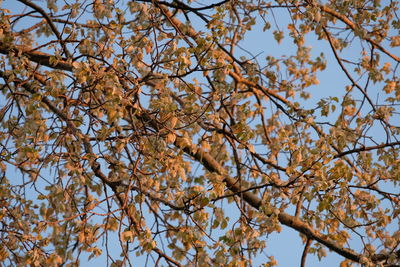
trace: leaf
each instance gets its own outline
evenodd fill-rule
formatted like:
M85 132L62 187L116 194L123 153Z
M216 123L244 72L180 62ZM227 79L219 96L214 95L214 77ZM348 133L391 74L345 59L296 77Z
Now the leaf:
M284 35L283 31L274 31L273 34L275 39L278 43L279 45L284 37Z
M122 241L133 241L134 235L132 231L125 231L121 233L122 237Z

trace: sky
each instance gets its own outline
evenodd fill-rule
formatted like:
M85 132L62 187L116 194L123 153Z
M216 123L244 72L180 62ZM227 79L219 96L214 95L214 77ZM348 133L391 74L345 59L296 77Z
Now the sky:
M324 97L327 97L333 94L338 95L336 92L340 89L343 97L343 88L349 84L344 75L340 70L327 43L317 41L316 38L309 35L305 41L312 47L312 55L317 57L320 53L324 53L327 62L327 69L318 76L320 84L307 90L312 94L309 100L302 103L306 107L310 108L317 105L317 101ZM273 255L279 263L278 266L284 267L299 266L303 247L300 237L294 230L283 227L282 233L274 233L269 236L265 253L267 255ZM262 24L257 24L252 31L248 33L242 45L246 50L251 51L253 55L258 55L257 59L262 62L265 57L272 54L276 56L283 54L287 54L294 50L292 41L289 37L284 38L281 44L277 44L272 35L268 33L262 33ZM334 253L328 253L328 256L320 261L316 256L309 254L307 258L307 266L322 266L329 267L338 266L340 261L344 259ZM285 9L275 9L274 15L278 22L283 22L282 25L286 25L290 19ZM86 262L84 257L81 258L82 266L104 266L105 262L104 255ZM3 0L2 8L13 10L19 7L15 0ZM132 261L135 266L144 266L145 262L145 257L138 257L132 256ZM261 257L254 260L254 266L259 266L265 258ZM381 84L370 87L376 90L376 96L378 96ZM356 43L354 49L349 49L347 53L351 54L354 51L359 51ZM248 57L248 55L245 51L241 52L237 51ZM42 4L44 1L35 1L35 3ZM118 254L118 251L111 251L112 254ZM198 22L193 21L195 29ZM280 27L283 31L288 32L284 27ZM237 215L232 212L232 219ZM327 120L334 117L334 113L332 117L328 117ZM379 134L378 128L376 133ZM233 219L230 222L236 221ZM19 25L23 27L26 25Z

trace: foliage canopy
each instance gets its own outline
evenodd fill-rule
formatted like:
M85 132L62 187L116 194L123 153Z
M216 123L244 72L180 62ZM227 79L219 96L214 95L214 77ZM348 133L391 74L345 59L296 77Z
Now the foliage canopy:
M196 1L192 0L147 0L41 1L19 0L3 2L0 12L0 171L0 262L12 265L79 265L82 255L93 257L106 254L108 266L132 265L136 256L148 255L149 265L194 266L244 266L261 259L265 266L276 265L274 257L268 254L268 235L286 226L298 231L304 243L303 267L309 252L324 258L327 249L344 257L341 267L355 262L368 266L400 264L399 197L400 161L399 122L400 86L398 74L400 37L399 32L398 2L373 0L331 1L299 0L256 1L252 0ZM262 55L251 55L251 43L273 39L285 45L286 53L280 54L271 48L278 45L266 43ZM337 69L328 80L338 82L329 93L319 82L329 68ZM114 255L109 249L119 246L120 255ZM249 40L248 35L257 32L258 40Z

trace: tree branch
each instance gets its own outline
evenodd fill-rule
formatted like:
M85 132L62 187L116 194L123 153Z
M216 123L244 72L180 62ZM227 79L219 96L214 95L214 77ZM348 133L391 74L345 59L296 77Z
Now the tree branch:
M309 249L312 243L312 239L307 238L305 246L302 254L301 261L301 265L299 266L304 267L305 267L306 262L306 258L308 254Z
M20 2L30 7L41 14L44 18L52 30L54 34L55 34L61 45L65 54L69 59L70 55L70 54L64 42L60 33L54 24L51 19L45 11L39 6L38 6L30 1L26 0L17 0Z
M335 17L344 23L354 31L358 31L358 26L353 22L346 16L337 12L334 10L325 5L320 4L318 6L322 11L331 15ZM400 57L397 56L391 53L382 46L377 42L370 38L371 37L365 36L366 37L361 36L360 38L364 39L369 42L375 47L393 59L398 62L400 62Z
M45 96L41 95L41 99L42 103L46 106L63 121L67 124L68 127L83 144L86 153L91 155L91 160L89 160L90 166L96 177L97 177L105 184L111 188L119 202L120 206L128 216L131 223L133 225L137 235L141 234L140 233L139 225L136 220L136 219L131 213L128 208L125 204L125 194L120 194L117 188L119 186L125 186L118 181L110 181L107 177L101 170L100 164L96 161L96 157L93 151L92 145L90 143L88 136L84 135L68 118L64 113L51 103L51 101ZM32 94L38 93L36 89L34 84L16 79L12 80L17 86L21 86L27 91ZM161 257L165 258L167 262L173 263L176 266L181 267L182 265L178 262L167 255L157 247L151 249ZM0 71L0 77L7 81L9 77L2 71Z
M69 71L72 72L73 68L72 64L67 61L67 59L55 60L55 62L51 63L50 62L51 57L55 57L49 54L44 53L39 51L32 51L25 48L24 46L16 45L5 44L0 41L0 53L5 54L13 53L18 54L16 55L21 54L26 57L33 62L37 63L44 66L54 69Z
M369 151L379 149L396 146L400 145L400 142L391 142L393 143L388 143L372 146L365 147L365 146L349 150L339 153L338 153L333 157L336 158L340 158L346 155L350 154L357 153L365 151Z

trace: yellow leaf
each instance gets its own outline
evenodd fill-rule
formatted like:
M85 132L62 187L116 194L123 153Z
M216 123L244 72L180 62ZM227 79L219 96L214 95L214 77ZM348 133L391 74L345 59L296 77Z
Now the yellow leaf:
M167 134L166 138L166 142L169 144L170 144L174 143L176 139L176 135L174 133L171 133Z
M123 241L132 241L134 236L132 231L126 231L122 233L121 236Z
M178 118L176 117L172 117L170 120L170 127L173 129L175 126L178 120Z

